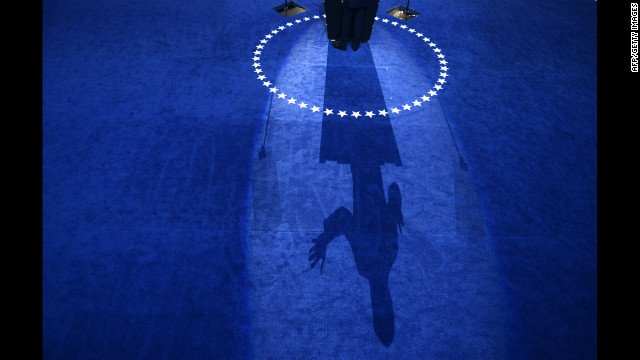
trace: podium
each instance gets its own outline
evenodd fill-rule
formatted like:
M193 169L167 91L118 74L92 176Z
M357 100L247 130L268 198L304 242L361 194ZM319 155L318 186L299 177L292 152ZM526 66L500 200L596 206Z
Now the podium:
M326 28L329 41L336 42L340 40L341 36L343 6L341 0L323 0L326 17ZM366 43L370 38L372 32L376 14L379 6L379 0L372 5L367 7L362 23L361 34L361 43ZM351 42L353 35L353 29L350 29L348 41Z

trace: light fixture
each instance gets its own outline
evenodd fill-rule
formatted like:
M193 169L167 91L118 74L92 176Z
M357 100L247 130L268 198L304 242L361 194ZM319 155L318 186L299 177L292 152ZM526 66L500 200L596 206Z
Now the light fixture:
M421 14L417 11L409 7L410 1L411 0L408 0L406 6L400 5L398 5L387 11L386 12L391 15L402 20L407 21Z
M298 14L308 10L308 9L299 4L298 4L293 1L289 1L285 0L285 3L275 6L272 8L281 14L287 17L290 17Z

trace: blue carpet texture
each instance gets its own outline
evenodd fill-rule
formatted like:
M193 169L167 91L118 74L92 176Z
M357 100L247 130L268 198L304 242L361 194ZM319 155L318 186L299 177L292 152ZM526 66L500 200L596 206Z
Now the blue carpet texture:
M273 9L285 1L229 0L45 0L42 4L42 167L42 341L43 359L597 359L597 2L590 0L412 0L410 6L421 14L405 22L386 13L402 1L381 0L370 40L356 52L335 50L327 40L323 1L296 1L309 10L287 18Z

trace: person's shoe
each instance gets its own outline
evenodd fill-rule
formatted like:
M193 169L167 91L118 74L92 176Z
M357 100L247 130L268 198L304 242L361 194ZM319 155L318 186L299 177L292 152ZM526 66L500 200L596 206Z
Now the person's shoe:
M346 44L338 43L333 42L333 43L330 44L335 48L344 51L346 51L347 47Z

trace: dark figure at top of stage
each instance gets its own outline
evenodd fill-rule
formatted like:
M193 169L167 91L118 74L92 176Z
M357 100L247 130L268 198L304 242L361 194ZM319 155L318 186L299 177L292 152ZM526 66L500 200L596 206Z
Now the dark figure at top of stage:
M363 19L367 10L367 7L377 6L378 0L343 0L343 8L342 23L341 38L339 43L332 43L332 46L340 50L346 50L350 31L353 30L352 47L353 51L357 51L360 45L361 39L361 32Z

